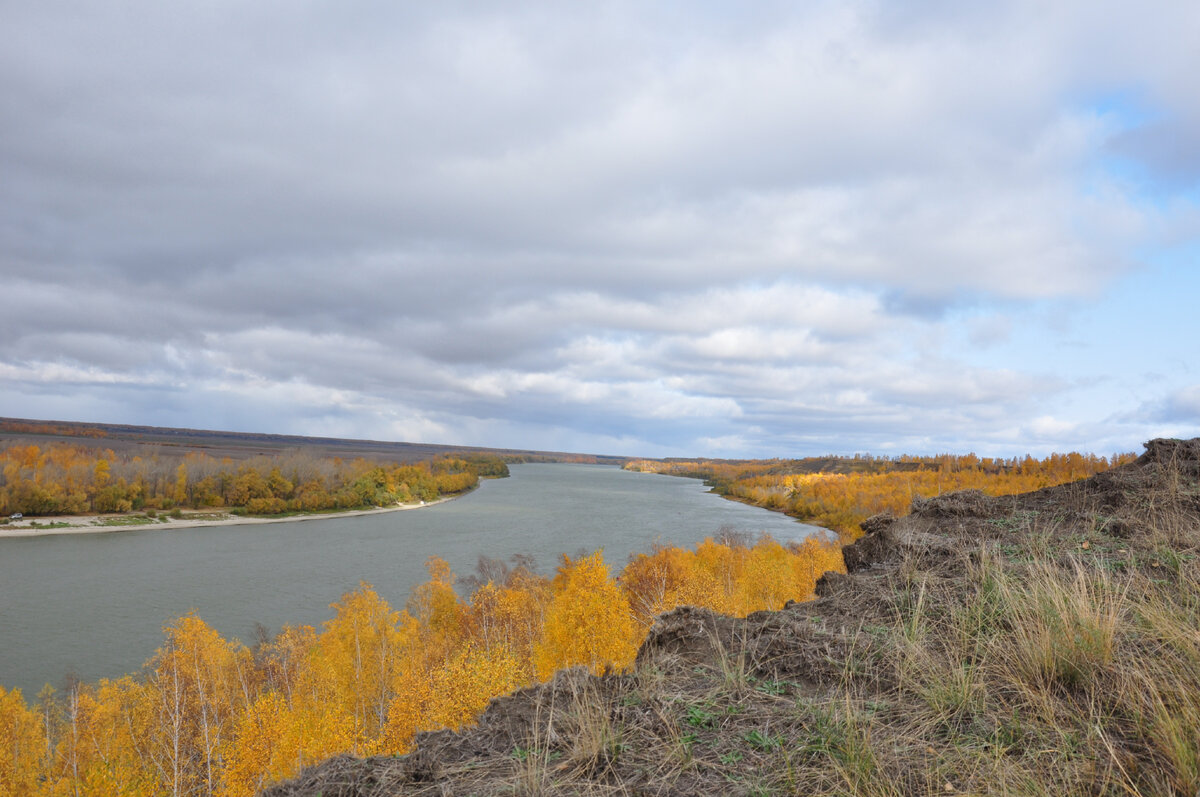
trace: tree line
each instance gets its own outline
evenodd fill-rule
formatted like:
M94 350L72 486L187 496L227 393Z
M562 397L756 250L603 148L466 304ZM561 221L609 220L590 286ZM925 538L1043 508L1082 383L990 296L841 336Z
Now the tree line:
M67 423L10 420L0 421L0 433L32 435L49 435L100 438L108 437L108 432L100 428Z
M249 797L269 783L295 775L303 766L346 751L360 756L408 752L417 732L472 724L493 697L550 677L558 669L582 664L597 673L628 669L655 615L685 603L739 615L813 597L815 582L823 571L843 569L839 547L818 539L786 545L765 537L753 543L739 539L706 540L694 549L664 547L633 557L617 579L612 576L600 552L575 558L563 557L552 578L535 573L528 558L506 563L482 559L476 575L460 584L471 591L465 600L454 590L457 579L443 560L428 561L429 580L414 589L404 609L394 610L366 583L331 605L335 614L319 632L311 626L290 627L249 647L224 637L192 613L164 628L164 641L140 673L93 684L74 682L57 691L47 687L29 704L18 690L0 690L0 792L15 795L213 795Z
M1032 457L981 458L974 454L963 455L876 457L868 456L737 461L717 460L638 460L627 463L626 469L702 478L720 495L791 515L805 522L836 531L848 540L861 535L860 522L878 513L906 514L916 498L928 498L956 490L979 489L989 495L1011 495L1075 481L1135 460L1136 454L1115 454L1110 458L1080 453L1052 454L1040 460Z
M359 458L349 461L302 451L292 451L235 462L228 458L218 459L198 451L182 454L143 451L129 453L64 443L41 447L31 444L9 446L0 451L0 513L35 515L111 513L182 508L232 508L255 514L332 510L436 500L440 496L460 493L477 486L479 477L508 476L507 464L501 458L482 454L463 457L442 457L409 465L384 464Z

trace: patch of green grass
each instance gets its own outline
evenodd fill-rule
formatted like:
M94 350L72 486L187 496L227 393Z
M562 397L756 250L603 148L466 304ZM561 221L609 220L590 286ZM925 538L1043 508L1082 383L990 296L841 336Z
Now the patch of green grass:
M743 739L753 747L758 750L765 751L773 750L782 746L783 742L782 736L778 735L769 735L757 729L754 729L743 735Z
M716 723L719 715L707 709L697 705L691 705L687 707L687 723L695 727L712 728L716 727Z
M764 680L756 685L755 690L763 694L779 696L778 695L785 695L792 686L790 682L786 681Z
M695 733L681 734L678 738L678 743L684 760L690 760L692 753L692 749L697 741L699 736Z

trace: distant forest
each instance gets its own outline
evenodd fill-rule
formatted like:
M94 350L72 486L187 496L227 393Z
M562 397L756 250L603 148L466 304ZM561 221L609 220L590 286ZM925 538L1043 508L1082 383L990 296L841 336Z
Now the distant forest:
M1136 460L1135 453L1115 454L1110 458L1088 454L1053 454L1039 460L1027 455L1022 458L981 458L974 454L958 455L878 457L868 456L742 461L714 460L633 460L625 466L631 470L701 478L722 496L789 514L799 520L836 531L848 540L861 535L860 523L879 513L906 514L915 500L963 489L977 489L994 496L1016 494L1074 481Z
M475 488L480 477L508 476L507 464L499 457L481 454L458 457L445 456L410 464L384 464L359 457L350 461L299 450L256 456L236 462L230 456L219 459L201 452L114 450L93 445L58 442L45 447L32 444L12 445L0 450L0 512L5 514L48 515L109 513L186 508L232 508L256 515L346 509L433 500Z

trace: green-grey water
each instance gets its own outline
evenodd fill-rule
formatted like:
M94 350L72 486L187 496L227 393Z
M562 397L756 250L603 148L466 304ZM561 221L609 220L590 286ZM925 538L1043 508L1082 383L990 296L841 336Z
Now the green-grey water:
M801 539L816 530L779 514L719 498L696 480L629 472L606 466L531 464L511 466L511 478L483 482L478 490L459 499L419 510L274 524L0 539L0 686L21 688L29 698L46 682L59 684L69 672L88 681L137 671L162 641L162 626L192 609L224 635L252 642L258 623L276 632L283 623L319 625L333 615L328 605L365 580L396 608L403 607L411 588L425 580L426 559L440 555L460 576L473 572L480 555L504 560L515 554L533 554L542 572L551 573L560 555L603 548L606 562L616 571L635 553L648 551L655 542L691 545L722 530L766 532L781 540Z

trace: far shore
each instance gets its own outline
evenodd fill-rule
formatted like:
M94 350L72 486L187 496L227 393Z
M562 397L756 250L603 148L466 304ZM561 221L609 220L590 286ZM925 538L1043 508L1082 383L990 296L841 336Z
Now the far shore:
M57 535L92 534L147 530L160 530L220 526L247 525L322 520L378 514L430 507L454 500L468 494L470 490L459 494L442 497L434 501L411 503L360 510L298 514L285 517L260 517L233 515L221 507L207 510L185 510L179 519L160 512L156 518L148 519L141 513L91 515L27 517L0 527L0 538L24 538ZM140 522L123 524L118 521L134 518Z

